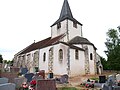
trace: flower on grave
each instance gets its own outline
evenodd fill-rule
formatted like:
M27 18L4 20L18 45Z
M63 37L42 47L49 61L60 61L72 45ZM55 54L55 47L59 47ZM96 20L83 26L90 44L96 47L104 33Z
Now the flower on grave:
M29 90L35 90L35 87L33 86L29 86Z
M28 88L28 85L25 81L22 85L23 88L26 89Z
M30 83L30 84L35 86L36 84L36 80L32 80Z

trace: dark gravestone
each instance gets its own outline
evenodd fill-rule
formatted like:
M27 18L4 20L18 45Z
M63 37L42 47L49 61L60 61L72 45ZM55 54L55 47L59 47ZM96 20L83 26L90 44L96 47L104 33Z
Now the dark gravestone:
M105 83L106 81L106 76L99 76L99 83Z
M25 74L29 71L28 70L27 68L21 68L21 72L19 73L24 74Z
M53 73L49 73L48 76L48 78L53 78Z
M64 75L62 75L60 79L60 83L68 83L68 75L66 74Z
M37 80L36 89L37 90L57 90L56 87L56 85L55 80Z
M35 75L32 73L29 73L25 74L25 76L26 80L27 78L27 82L28 82L32 81L32 77Z

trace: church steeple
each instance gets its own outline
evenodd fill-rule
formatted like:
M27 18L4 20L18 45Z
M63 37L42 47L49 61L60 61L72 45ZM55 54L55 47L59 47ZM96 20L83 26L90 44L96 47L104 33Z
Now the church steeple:
M67 0L64 0L64 1L61 12L59 19L61 19L65 17L73 18L73 17L69 4Z
M76 20L73 16L69 5L68 0L64 0L64 1L61 11L59 18L52 26L51 24L51 27L60 22L66 19L68 19L77 23L81 25L83 25L81 23Z

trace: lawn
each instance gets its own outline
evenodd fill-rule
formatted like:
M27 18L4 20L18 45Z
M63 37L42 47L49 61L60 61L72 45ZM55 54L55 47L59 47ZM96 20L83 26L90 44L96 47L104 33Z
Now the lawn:
M61 87L57 89L60 90L79 90L74 87Z

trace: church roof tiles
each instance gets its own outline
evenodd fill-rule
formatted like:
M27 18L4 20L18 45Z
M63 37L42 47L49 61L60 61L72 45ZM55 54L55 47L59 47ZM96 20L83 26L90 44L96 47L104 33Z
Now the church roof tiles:
M22 54L28 53L28 52L39 49L49 46L58 42L64 35L59 35L61 36L58 36L54 38L48 37L50 38L45 39L35 43L33 43L21 51L20 50L19 55Z
M88 39L78 36L75 37L68 42L70 44L86 44L91 45L96 49L98 49L94 46L95 45L88 40Z

